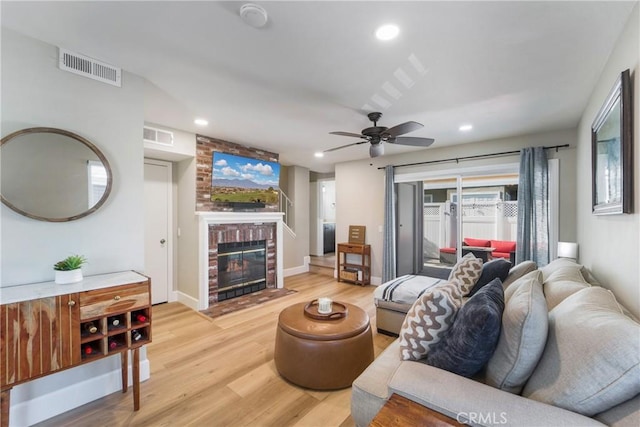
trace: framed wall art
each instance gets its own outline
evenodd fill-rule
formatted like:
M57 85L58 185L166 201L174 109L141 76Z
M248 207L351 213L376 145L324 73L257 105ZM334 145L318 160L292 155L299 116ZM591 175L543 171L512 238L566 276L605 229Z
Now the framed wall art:
M592 125L592 212L596 215L631 213L632 209L632 110L630 73L628 69L621 73L612 89L598 113Z

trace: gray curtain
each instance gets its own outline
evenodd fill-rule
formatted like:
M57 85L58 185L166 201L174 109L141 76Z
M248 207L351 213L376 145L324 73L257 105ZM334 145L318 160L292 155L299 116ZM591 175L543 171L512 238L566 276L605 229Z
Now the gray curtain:
M546 152L543 147L530 147L521 150L520 157L519 185L518 190L518 208L517 229L518 233L516 251L516 264L526 260L535 261L540 267L549 263L549 225L548 202L548 166Z
M388 164L385 168L385 188L384 211L383 249L382 260L382 281L383 283L396 278L396 249L395 226L395 205L394 182L394 167Z

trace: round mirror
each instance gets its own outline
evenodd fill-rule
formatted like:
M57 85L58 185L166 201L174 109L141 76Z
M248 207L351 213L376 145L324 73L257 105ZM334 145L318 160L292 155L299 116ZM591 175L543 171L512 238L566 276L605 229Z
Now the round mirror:
M71 132L59 129L39 127L20 130L2 138L0 145L0 197L3 203L14 211L31 218L44 221L61 222L75 220L91 214L105 202L109 195L112 183L111 169L105 156L90 142L84 138Z

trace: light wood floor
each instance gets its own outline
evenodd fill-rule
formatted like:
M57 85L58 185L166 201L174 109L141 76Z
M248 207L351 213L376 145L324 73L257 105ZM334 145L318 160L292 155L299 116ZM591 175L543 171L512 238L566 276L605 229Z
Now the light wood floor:
M178 303L161 304L153 308L153 342L147 347L151 368L151 378L141 384L141 410L133 412L131 390L126 394L116 393L39 424L45 426L263 426L292 426L345 427L354 425L350 415L351 389L328 392L306 390L291 384L279 377L273 359L275 335L278 315L281 310L294 303L310 301L321 296L330 296L335 300L349 302L366 310L371 318L374 332L374 346L376 356L394 340L376 333L372 286L364 287L337 282L332 278L318 274L308 273L285 278L285 287L297 290L296 294L286 296L259 306L211 319Z

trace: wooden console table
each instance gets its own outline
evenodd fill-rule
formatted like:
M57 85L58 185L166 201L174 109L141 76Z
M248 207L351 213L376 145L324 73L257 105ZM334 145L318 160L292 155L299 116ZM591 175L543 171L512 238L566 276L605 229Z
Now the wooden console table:
M449 417L394 393L387 402L370 423L369 427L392 427L415 426L446 427L457 426L464 426L464 425Z
M49 282L2 288L0 306L0 378L1 402L0 425L4 427L9 425L9 412L10 390L15 385L116 354L121 355L122 392L126 393L128 386L128 351L132 350L133 364L133 389L134 411L140 408L139 361L139 347L151 342L151 313L150 278L134 272L129 271L86 277L83 281L74 284L60 285Z
M370 284L371 252L369 244L343 243L337 244L337 267L338 281L345 281L358 284L364 286ZM359 257L359 263L351 263L347 262L347 254L353 254Z

